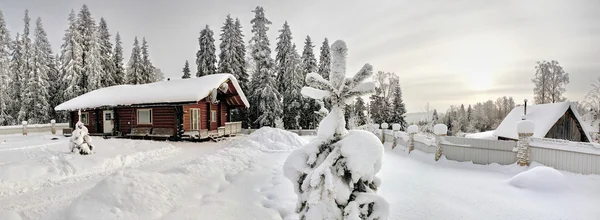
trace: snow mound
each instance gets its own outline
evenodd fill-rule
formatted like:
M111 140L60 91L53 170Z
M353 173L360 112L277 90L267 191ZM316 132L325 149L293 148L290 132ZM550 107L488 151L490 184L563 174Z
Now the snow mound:
M372 181L374 177L373 175L377 174L381 168L384 148L380 140L376 136L369 132L360 130L351 130L347 136L338 142L341 146L341 155L346 158L346 165L352 174L352 178L355 183L360 179L365 180Z
M0 211L0 219L5 220L22 220L21 216L17 213L13 211Z
M262 151L288 151L296 149L302 146L308 142L295 133L287 131L280 129L268 127L264 127L260 129L255 131L246 138L241 140L242 142L254 141L258 143L246 143Z
M528 134L533 134L535 130L535 125L533 121L529 120L524 120L517 123L517 133L522 133L520 134L526 133L524 134L530 133Z
M159 173L152 173L132 170L125 172L120 171L108 177L100 182L93 188L83 194L68 207L67 212L68 214L67 219L157 219L168 213L182 197L184 193L183 185L185 177L181 175L167 175ZM98 215L98 210L111 210L108 212L102 212L102 215ZM90 212L91 206L97 212Z
M519 188L534 190L539 191L558 191L563 190L567 188L567 182L565 176L560 172L552 168L544 166L539 166L526 171L520 173L508 180L508 183L513 186Z

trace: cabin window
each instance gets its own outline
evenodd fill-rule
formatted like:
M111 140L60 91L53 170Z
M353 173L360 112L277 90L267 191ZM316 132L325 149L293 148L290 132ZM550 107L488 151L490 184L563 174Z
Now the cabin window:
M191 130L199 130L200 124L200 119L199 121L200 115L200 109L196 108L192 108L191 111L191 127L190 125Z
M137 109L137 124L152 124L152 109Z
M211 110L211 122L217 122L217 112L215 110Z
M89 125L89 113L87 112L83 112L85 113L81 113L81 119L80 119L83 124L85 125Z

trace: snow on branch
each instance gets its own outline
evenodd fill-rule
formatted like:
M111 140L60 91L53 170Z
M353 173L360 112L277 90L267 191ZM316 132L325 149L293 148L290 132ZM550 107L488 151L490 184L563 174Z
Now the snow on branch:
M319 100L321 100L326 97L331 95L331 92L313 88L311 87L303 87L301 91L301 94L308 97Z
M308 73L306 77L306 82L308 86L323 90L331 90L331 84L320 75L317 73Z

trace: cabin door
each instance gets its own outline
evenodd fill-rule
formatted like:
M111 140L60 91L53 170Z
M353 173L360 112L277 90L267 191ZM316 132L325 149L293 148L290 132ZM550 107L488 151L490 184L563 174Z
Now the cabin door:
M191 115L190 126L191 130L200 130L200 109L196 108L192 108L191 111Z
M112 110L104 110L103 113L103 133L113 133L114 125L114 114Z

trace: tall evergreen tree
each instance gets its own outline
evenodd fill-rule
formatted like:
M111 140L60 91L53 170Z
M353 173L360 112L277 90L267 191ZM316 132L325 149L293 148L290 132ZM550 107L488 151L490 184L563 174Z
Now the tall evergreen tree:
M117 85L121 85L126 83L126 75L124 66L123 61L123 51L121 39L119 32L117 32L115 38L115 46L113 50L111 61L112 61L115 68L113 76L114 82Z
M220 38L221 42L219 46L220 49L218 67L218 73L228 73L235 74L234 66L236 65L235 55L236 51L236 41L235 36L236 32L235 29L234 22L230 15L227 15L225 22L221 30Z
M101 83L102 87L112 86L117 84L116 79L117 78L116 73L116 66L114 61L113 63L113 53L112 55L113 46L110 40L110 34L108 29L107 24L104 18L100 18L98 33L99 37L101 64L104 75L101 79Z
M129 60L127 70L127 82L134 85L137 84L141 84L145 83L142 77L143 65L141 51L137 37L135 37L133 46L130 59Z
M317 124L321 120L315 112L319 110L320 108L315 99L309 98L305 98L303 105L301 116L302 120L301 125L304 128L315 128ZM313 50L314 46L310 37L311 36L307 36L305 42L302 55L302 83L308 73L317 72L317 64L315 56Z
M205 28L200 32L199 43L200 48L196 54L197 60L196 59L197 68L197 72L196 76L199 77L216 73L216 69L215 64L216 64L215 45L213 36L213 32L207 24Z
M292 34L289 26L287 20L283 25L282 29L278 31L281 33L277 38L278 40L275 51L276 51L276 56L275 61L277 65L277 77L278 89L279 93L284 94L285 90L291 86L290 84L292 79L286 78L292 75L289 72L293 71L293 63L295 58L294 52L292 52ZM284 110L284 114L286 113Z
M84 67L84 71L87 75L87 92L92 91L103 87L102 81L104 77L107 77L107 74L104 72L102 62L103 58L101 53L102 51L101 45L99 41L100 39L97 31L94 31L88 48L89 49L85 56L84 63L85 63Z
M22 73L22 62L24 62L23 50L21 41L21 37L18 32L12 45L11 59L9 63L9 69L11 73L9 76L10 78L8 86L9 95L11 102L8 103L8 113L13 119L18 121L18 114L20 110L21 103L22 83L24 76Z
M363 125L367 123L367 119L365 114L366 108L364 100L360 97L360 96L356 98L356 100L354 108L354 115L356 115L358 120L359 121L356 122L358 126Z
M145 36L142 41L141 53L142 57L142 71L141 73L143 82L142 83L142 84L154 82L159 79L155 77L155 68L152 63L150 59L148 44L145 38Z
M40 17L36 21L36 26L34 34L34 42L32 46L33 53L33 57L31 65L31 72L25 88L21 111L23 111L25 115L25 120L27 120L31 123L47 123L49 119L50 106L48 100L49 95L48 88L50 88L48 74L52 71L51 68L54 61L53 54L51 50L51 46L47 38L47 35L43 27L42 21Z
M254 107L251 106L251 117L258 126L268 126L275 127L275 122L281 119L282 109L280 97L280 93L277 91L273 67L274 60L271 57L270 43L267 35L268 27L271 23L264 15L264 9L258 5L254 11L255 17L251 20L253 37L250 39L251 49L251 54L255 64L254 74L252 78L251 89L251 99Z
M394 84L393 92L392 103L391 119L393 123L397 123L401 125L401 129L403 129L404 130L407 126L404 115L406 112L406 108L404 103L403 102L402 93L400 83L399 83L397 78L396 77Z
M97 47L97 42L95 34L96 30L96 26L95 22L87 5L84 4L78 14L77 19L77 29L81 38L79 43L81 47L82 65L83 70L81 75L82 75L79 87L83 90L82 93L85 93L97 87L96 85L88 85L89 82L96 83L95 80L100 77L94 75L92 80L88 79L92 75L98 74L102 75L102 73L98 71L98 67L97 66L100 61L96 59L100 58L98 49L94 49ZM94 55L90 55L91 51L93 50ZM93 58L89 58L88 56L93 56Z
M324 79L328 79L329 78L329 74L331 67L331 59L329 43L327 38L325 38L322 45L320 49L320 55L318 68L318 72Z
M285 59L283 65L285 67L282 73L283 74L282 81L286 86L282 93L283 97L283 121L286 129L298 129L300 126L300 121L303 99L301 93L301 91L303 84L300 55L298 53L296 49L296 45L294 44L291 49L287 51L288 54Z
M183 74L182 79L186 79L191 77L190 69L189 67L189 63L186 59L185 64L183 70Z
M61 89L63 90L62 101L66 101L82 94L86 89L82 87L83 75L83 62L82 57L83 50L80 43L82 42L80 33L77 28L76 17L75 13L72 9L68 19L69 27L65 30L65 34L63 38L63 44L61 45L60 60L61 65L60 70L62 77Z
M64 101L63 94L64 83L62 80L62 76L60 70L61 66L60 61L60 54L56 53L50 63L49 67L50 71L48 74L49 82L48 97L49 107L50 105L49 113L50 119L54 119L58 122L66 122L66 114L63 112L58 112L53 109Z
M9 31L6 25L2 11L0 9L0 126L9 125L14 123L13 118L9 109L11 100L9 92L10 76L10 46L11 40Z
M241 88L244 92L248 93L250 92L249 87L250 78L246 68L246 49L245 44L243 38L244 37L241 24L238 18L236 18L234 30L235 30L233 38L235 43L234 63L233 68L234 72L234 76L237 78Z
M23 103L31 103L25 100L25 96L27 92L26 86L31 79L32 68L31 68L33 52L31 40L29 37L30 30L29 25L31 19L28 14L28 10L26 10L24 20L24 31L22 36L21 34L21 40L17 43L19 44L18 48L20 51L20 60L16 62L19 64L18 71L14 73L21 75L20 82L20 92L19 101L16 106L19 110L17 116L18 121L28 120L28 111L32 106L27 106Z

